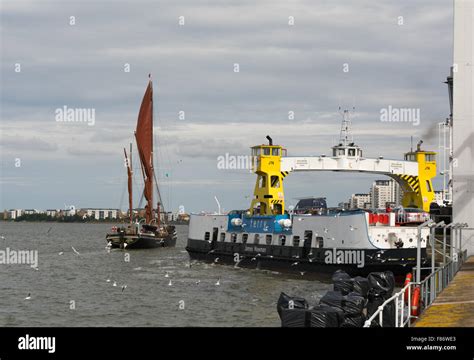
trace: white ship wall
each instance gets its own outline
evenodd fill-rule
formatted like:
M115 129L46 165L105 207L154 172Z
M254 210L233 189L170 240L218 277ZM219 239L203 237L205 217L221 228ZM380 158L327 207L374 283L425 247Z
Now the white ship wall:
M474 126L473 109L474 95L473 91L474 41L474 0L454 0L454 65L453 120L453 144L454 148L453 177L453 218L455 222L467 223L472 229L474 225ZM463 243L469 254L474 255L474 230L463 230Z
M323 247L343 249L346 248L376 248L368 241L368 234L366 218L365 214L362 213L357 215L323 216L295 216L293 219L293 235L297 235L304 239L304 231L313 231L313 236L312 247L318 247L315 241L316 236L323 237L324 243Z
M205 232L211 232L212 237L212 230L215 226L219 228L219 233L226 231L227 229L228 215L204 215L192 214L189 225L189 233L188 237L192 239L199 240L204 239Z

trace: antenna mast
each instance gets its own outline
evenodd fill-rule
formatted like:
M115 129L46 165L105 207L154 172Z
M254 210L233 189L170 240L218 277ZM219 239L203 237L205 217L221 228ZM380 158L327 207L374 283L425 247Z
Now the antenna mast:
M339 144L344 146L348 146L348 145L353 143L353 136L351 130L352 127L349 110L343 110L345 111L340 112L342 116L342 122L341 126ZM341 110L340 106L338 110Z

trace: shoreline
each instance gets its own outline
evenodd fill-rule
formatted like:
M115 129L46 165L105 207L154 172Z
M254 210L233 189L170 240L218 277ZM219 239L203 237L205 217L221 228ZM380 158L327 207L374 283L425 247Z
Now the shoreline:
M55 223L74 224L78 223L81 224L117 224L124 225L129 223L127 222L121 222L120 220L116 221L108 220L83 221L64 221L59 219L57 220L22 220L18 221L7 219L1 219L0 222L3 223ZM171 221L167 224L174 225L188 225L190 221Z

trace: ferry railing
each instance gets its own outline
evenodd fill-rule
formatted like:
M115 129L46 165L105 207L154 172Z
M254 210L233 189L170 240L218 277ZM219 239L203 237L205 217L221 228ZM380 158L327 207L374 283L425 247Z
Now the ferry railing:
M431 305L436 297L452 280L466 258L466 251L459 254L457 261L452 260L438 268L420 282L411 282L407 284L400 290L382 303L372 315L364 322L364 327L369 327L373 325L374 321L378 321L378 326L383 327L384 319L384 309L389 303L394 302L395 310L394 327L410 327L412 321L419 317L416 315L412 315L412 293L416 287L420 287L420 303L418 306L425 308ZM431 269L431 267L419 269L426 270ZM405 304L405 295L407 299Z
M467 251L462 249L462 229L467 228L467 224L456 223L444 224L444 222L436 223L430 220L418 226L418 240L417 265L412 271L415 276L416 281L406 284L403 288L381 304L377 309L364 323L364 327L369 327L373 325L374 321L378 318L378 326L383 327L384 308L391 302L395 302L395 312L394 327L410 327L412 321L418 318L421 311L421 307L426 308L432 304L438 294L447 287L461 267L467 257ZM431 228L431 234L432 256L431 267L421 267L421 228L426 227ZM443 227L443 261L442 266L435 267L434 256L434 248L436 241L434 235L435 227ZM420 303L415 305L420 307L418 315L412 315L412 297L411 295L416 287L420 287ZM447 228L452 228L452 234L449 246L449 256L446 251L446 234ZM421 281L421 274L422 270L431 270L430 274ZM407 295L407 300L405 305L405 295Z

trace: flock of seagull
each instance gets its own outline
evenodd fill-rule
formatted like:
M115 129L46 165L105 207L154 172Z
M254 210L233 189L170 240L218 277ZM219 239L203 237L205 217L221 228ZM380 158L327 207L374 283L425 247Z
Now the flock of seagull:
M109 254L113 243L108 242L105 248ZM262 255L259 253L252 258L251 257L251 261L255 261ZM238 267L239 263L244 259L243 255L237 262L236 260L234 267ZM77 255L81 255L72 245L71 247L72 251ZM216 286L220 286L221 280L219 277L214 285ZM128 287L124 283L121 287L122 293ZM25 297L25 300L31 300L31 293L28 293L27 297ZM166 271L164 277L168 279L169 277L169 273L170 272ZM300 264L296 261L291 264L291 266L296 266ZM173 283L171 279L169 279L168 286L173 286ZM114 287L118 286L116 281L113 281L112 285ZM219 257L214 258L214 263L218 263ZM358 229L350 226L351 232ZM328 233L328 228L323 228L324 233ZM197 285L201 283L200 279L194 282ZM300 273L303 276L306 272L301 270ZM313 258L309 257L309 262L313 262ZM109 278L105 281L108 283L112 282ZM5 236L0 236L0 239L5 240ZM65 253L62 251L57 254L62 255ZM52 228L50 227L47 233L48 235ZM127 246L126 242L123 247L125 249ZM191 263L189 263L187 267L191 267ZM311 256L314 254L310 253L307 255ZM212 249L209 253L215 252ZM268 258L273 258L272 254ZM296 255L295 258L299 258ZM36 267L35 270L39 270Z
M117 281L113 281L109 278L107 278L106 281L108 283L112 283L113 288L118 286ZM110 242L109 241L105 247L105 248L109 254L113 243ZM79 251L72 246L71 247L72 251L77 255L81 255ZM220 286L221 284L221 279L220 276L214 284L216 286ZM124 292L127 287L127 284L124 284L120 286L121 288L121 292ZM23 299L26 300L31 300L32 297L30 292L28 295ZM168 271L166 271L164 277L166 278L170 278L170 275ZM168 286L173 286L173 283L171 279L169 279ZM198 280L194 282L196 283L194 284L199 285L202 281ZM61 251L57 254L60 256L64 254L64 251ZM190 268L193 264L189 263L186 266ZM4 236L0 236L0 239L4 240L5 238ZM214 262L217 263L219 259L220 258L216 258ZM125 249L127 244L124 244L124 249ZM50 232L51 228L48 230L48 234ZM36 271L39 268L35 268ZM141 269L141 266L140 268L137 269Z

